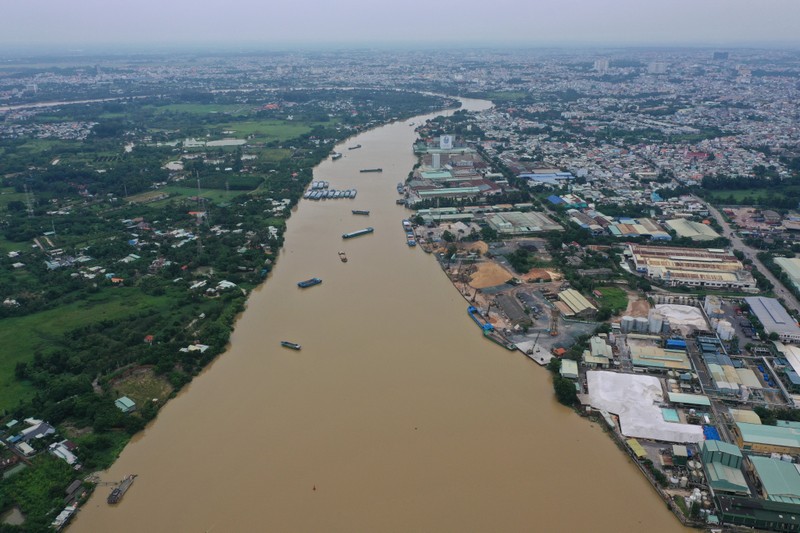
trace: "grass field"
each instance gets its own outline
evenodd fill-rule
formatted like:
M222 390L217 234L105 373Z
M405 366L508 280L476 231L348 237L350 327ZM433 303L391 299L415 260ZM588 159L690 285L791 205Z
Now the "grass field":
M104 319L119 319L155 307L161 307L168 304L168 297L154 297L145 295L137 289L123 287L103 291L77 302L54 309L21 317L5 318L0 323L0 346L3 346L3 356L0 360L0 409L7 409L17 405L20 400L29 398L35 392L29 384L14 380L14 371L17 363L31 360L36 349L58 347L58 338L65 332Z
M148 368L138 368L127 376L116 381L113 385L113 389L117 394L127 396L136 402L139 407L157 398L159 402L166 401L173 389L173 388L167 379L162 376L156 376L152 369Z
M599 302L603 307L607 307L614 310L623 310L627 308L628 300L626 292L622 289L618 287L601 287L596 289L599 292L603 295Z
M154 107L157 113L170 112L188 113L201 115L204 114L219 114L223 113L233 115L248 115L253 108L250 106L235 104L190 104L172 104L164 106L160 106Z
M777 197L788 192L796 194L800 193L800 187L787 186L770 190L764 189L746 189L715 191L710 191L707 193L709 198L712 202L725 204L731 197L737 202L741 202L744 198L749 197L753 199L754 204L759 203L762 198L766 198L770 192Z
M235 131L234 137L243 138L253 135L256 139L268 141L273 140L283 141L297 137L306 133L310 132L312 128L307 124L276 120L263 120L259 121L252 121L234 122L222 125L221 127L226 130Z

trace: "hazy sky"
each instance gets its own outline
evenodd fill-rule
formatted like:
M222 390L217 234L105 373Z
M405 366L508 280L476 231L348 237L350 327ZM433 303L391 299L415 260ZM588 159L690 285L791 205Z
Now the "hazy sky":
M338 43L347 44L394 43L449 43L578 44L582 43L637 44L800 44L800 0L392 0L297 0L291 1L255 0L7 0L0 10L0 45L23 45L138 44L161 45L207 43L251 44Z

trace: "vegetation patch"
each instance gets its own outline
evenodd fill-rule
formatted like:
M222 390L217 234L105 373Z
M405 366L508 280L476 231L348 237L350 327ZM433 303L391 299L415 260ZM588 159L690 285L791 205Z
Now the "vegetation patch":
M162 403L167 399L174 389L165 376L157 376L152 367L138 367L125 372L124 376L114 379L111 384L112 390L119 396L127 396L133 400L138 406L142 406L149 402L158 403Z
M628 299L627 294L621 287L600 287L596 289L602 296L599 300L601 307L605 307L611 310L612 314L616 314L626 309L628 304Z

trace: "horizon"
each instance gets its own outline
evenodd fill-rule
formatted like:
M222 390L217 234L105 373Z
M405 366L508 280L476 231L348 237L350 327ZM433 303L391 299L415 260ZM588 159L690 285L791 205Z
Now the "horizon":
M800 47L795 21L800 19L800 2L789 0L768 0L757 5L744 0L707 0L701 4L690 0L674 0L667 5L646 5L634 0L611 0L600 5L588 0L563 0L558 6L539 0L524 3L508 0L487 6L474 0L442 1L436 4L413 0L400 5L380 5L367 0L340 0L334 7L315 0L307 0L287 5L268 6L248 0L229 0L222 9L181 0L165 3L149 0L112 6L100 0L86 0L78 5L57 3L50 0L33 0L27 3L5 5L5 24L0 23L0 45L7 49L100 48L104 47L151 48L255 47L260 48L416 48L420 45L441 48L469 48L490 46L566 48L627 47L724 47L789 48Z

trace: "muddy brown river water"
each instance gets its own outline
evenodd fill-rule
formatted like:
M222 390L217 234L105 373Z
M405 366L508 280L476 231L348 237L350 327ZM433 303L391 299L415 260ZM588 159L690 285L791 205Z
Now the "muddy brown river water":
M684 530L637 469L598 427L556 403L548 373L518 352L510 352L484 339L466 312L467 304L443 273L434 258L406 244L401 222L410 213L396 204L396 183L404 180L415 161L411 148L416 133L406 122L397 122L362 134L338 147L344 158L319 164L313 178L328 180L332 189L358 188L356 200L301 201L288 223L285 248L267 282L252 294L231 338L230 348L161 411L157 419L128 445L104 478L112 481L134 472L139 477L118 506L106 505L107 487L100 487L70 526L70 532L277 532L456 531L672 532ZM373 234L345 241L340 234L369 226L376 228ZM303 291L295 283L316 276L324 283ZM466 109L485 109L489 102L465 99ZM300 352L279 347L281 339L302 344ZM351 209L370 209L370 217L351 215ZM383 173L358 173L359 168L382 167ZM345 251L350 261L342 263L336 253Z

